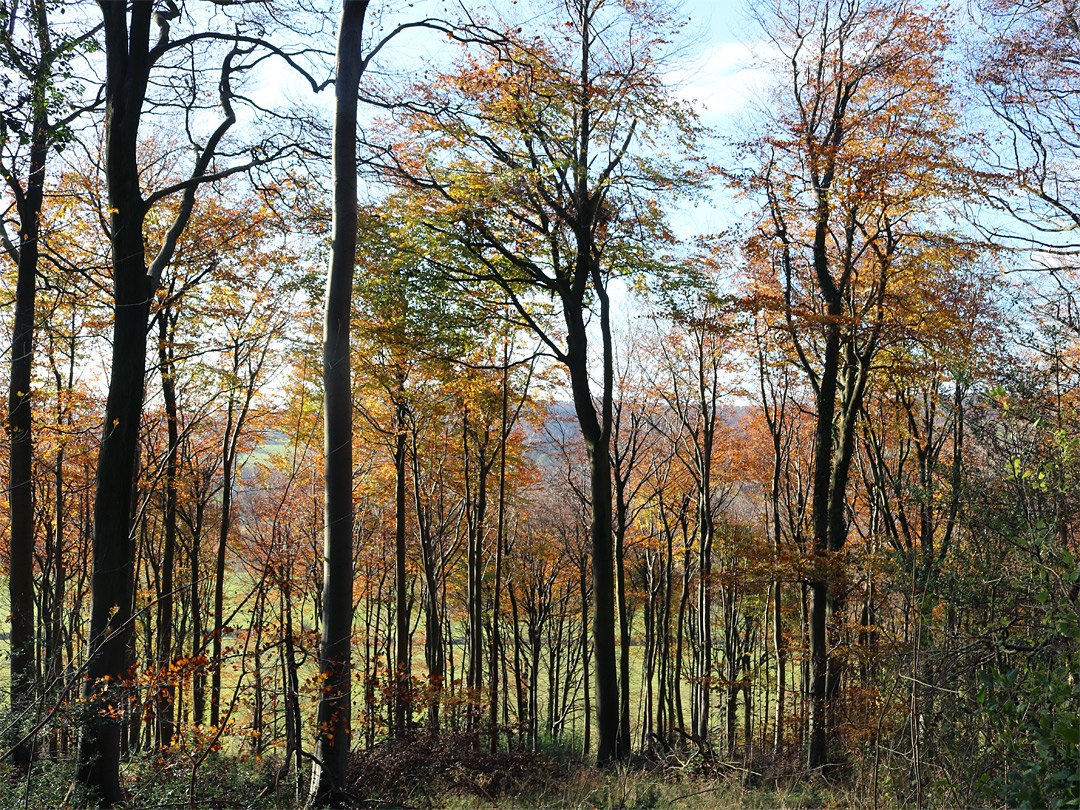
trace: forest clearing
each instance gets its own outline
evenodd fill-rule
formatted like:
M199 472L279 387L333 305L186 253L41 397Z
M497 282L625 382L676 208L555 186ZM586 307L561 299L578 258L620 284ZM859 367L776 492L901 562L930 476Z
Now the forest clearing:
M726 0L454 0L385 5L365 0L0 0L0 333L12 336L0 375L8 387L1 507L0 806L31 808L762 808L1080 808L1080 9L1073 0Z

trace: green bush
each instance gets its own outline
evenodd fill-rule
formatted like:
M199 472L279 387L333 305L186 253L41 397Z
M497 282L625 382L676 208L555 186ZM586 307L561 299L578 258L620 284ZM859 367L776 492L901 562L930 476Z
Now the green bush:
M990 742L1001 752L1005 767L991 779L997 793L1010 806L1022 809L1080 810L1080 675L1077 652L1080 648L1080 626L1073 598L1055 599L1050 589L1035 594L1036 601L1047 608L1042 638L1036 640L1035 651L1021 666L984 671L978 699L979 710L993 736ZM1080 569L1071 553L1065 551L1056 561L1055 569L1065 587L1074 593L1076 584L1080 579Z

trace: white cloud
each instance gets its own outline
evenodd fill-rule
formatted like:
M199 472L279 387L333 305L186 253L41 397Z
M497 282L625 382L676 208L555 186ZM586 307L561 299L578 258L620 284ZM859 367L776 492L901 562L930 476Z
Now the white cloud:
M670 78L680 97L695 104L705 125L716 126L728 123L735 117L744 112L750 103L759 98L772 79L768 68L762 64L762 54L770 45L761 42L753 43L726 42L707 49L689 67L673 72Z

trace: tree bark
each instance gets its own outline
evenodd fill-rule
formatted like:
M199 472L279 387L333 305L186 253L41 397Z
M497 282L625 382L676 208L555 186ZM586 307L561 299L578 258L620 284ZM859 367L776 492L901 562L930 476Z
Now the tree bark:
M325 512L323 558L323 628L319 664L322 679L317 719L315 761L322 764L312 769L312 802L322 806L341 803L345 798L348 755L351 743L351 652L353 592L352 411L350 339L352 284L356 255L357 206L356 187L356 136L358 88L364 65L361 49L367 0L345 0L340 21L337 54L333 148L333 217L330 268L327 288L323 356L323 373L325 393Z
M96 495L93 512L93 561L88 656L83 695L88 708L79 749L76 780L95 792L101 805L112 806L124 801L119 779L122 724L122 696L130 676L128 654L134 573L130 523L144 385L147 327L153 288L148 279L142 232L144 209L140 188L137 155L138 133L150 66L149 43L152 3L134 3L131 10L130 37L125 3L100 2L104 20L106 75L105 166L109 202L113 272L114 316L110 382L96 476Z
M11 707L18 731L23 725L19 718L33 705L36 676L34 626L33 557L34 545L32 466L33 453L31 388L34 348L36 281L39 252L40 217L43 201L46 163L50 142L47 100L52 54L48 33L47 4L38 1L31 9L41 51L40 62L31 88L33 111L29 164L25 190L13 187L19 224L16 289L11 350L7 426L9 442L9 479L8 484L10 528L8 578L10 606L10 685ZM15 762L25 767L30 762L30 746L21 743L13 753Z
M108 807L124 801L119 779L123 696L133 663L128 657L134 578L131 533L132 501L145 382L146 338L150 307L164 269L169 265L194 208L196 188L209 179L207 173L221 140L236 120L230 104L232 62L241 52L231 49L222 66L218 91L224 117L200 149L189 182L176 190L181 200L153 262L148 266L142 227L149 207L141 192L138 152L140 123L151 67L167 46L167 37L161 36L153 51L149 45L154 3L138 0L130 5L100 0L105 44L105 164L112 260L114 316L110 381L95 486L91 612L83 695L87 708L79 750L76 780L95 793L98 801Z
M191 528L189 600L190 598L192 629L191 655L194 660L204 656L205 642L203 635L202 607L200 593L200 553L206 500L199 495L196 505L194 524ZM197 725L202 725L205 714L205 665L201 661L196 667L192 681L192 721Z
M214 598L211 668L210 724L216 728L220 723L221 679L224 625L224 586L228 537L231 523L233 479L235 457L233 437L239 433L239 425L234 423L235 398L231 391L226 416L225 435L222 446L222 493L221 512L215 561Z
M395 414L395 445L394 454L396 483L395 500L396 504L395 527L395 581L396 603L394 693L394 712L393 733L397 738L407 735L411 700L410 615L407 590L406 529L406 422L408 410L404 397L404 381L403 376L399 381Z
M174 730L174 705L176 689L171 674L174 601L174 569L177 527L177 460L179 448L179 435L172 336L175 321L167 307L159 313L159 343L158 352L163 395L167 424L168 445L167 449L165 483L164 543L160 574L160 595L157 608L157 656L158 680L156 685L157 745L166 749L172 742Z
M499 661L501 653L500 623L506 502L506 464L509 416L509 341L505 341L502 375L499 459L500 457L494 580L492 584L493 591L489 667L490 691L489 701L490 752L494 754L498 749L498 713Z

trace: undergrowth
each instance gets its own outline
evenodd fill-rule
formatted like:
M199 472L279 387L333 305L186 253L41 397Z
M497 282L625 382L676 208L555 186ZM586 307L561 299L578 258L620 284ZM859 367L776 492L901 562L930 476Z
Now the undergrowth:
M565 750L488 752L479 738L463 735L419 736L403 741L392 741L351 755L349 773L352 808L372 810L680 810L901 810L904 802L863 788L861 780L838 772L829 777L793 773L795 763L764 758L740 767L692 755L638 757L629 763L609 769L593 768ZM296 810L303 805L306 774L292 774L280 759L244 757L218 751L199 761L180 751L136 757L125 765L124 778L131 809L208 808L227 810ZM35 810L86 807L93 801L71 789L73 773L71 763L41 760L28 771L0 765L0 808Z

